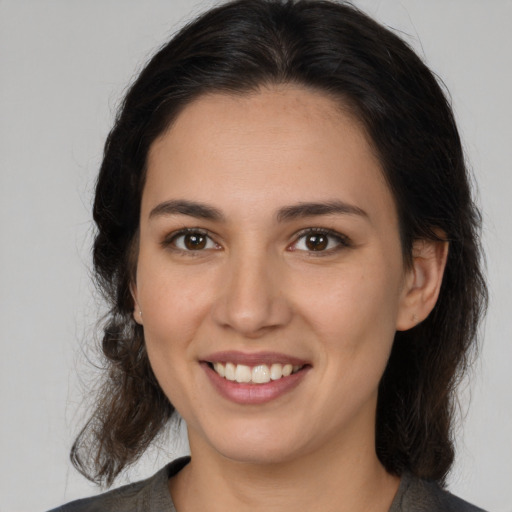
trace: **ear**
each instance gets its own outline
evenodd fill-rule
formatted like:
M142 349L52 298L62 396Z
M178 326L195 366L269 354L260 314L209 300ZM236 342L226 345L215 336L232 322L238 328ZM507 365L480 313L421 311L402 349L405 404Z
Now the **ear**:
M130 292L132 296L134 305L132 314L135 321L137 323L140 325L143 325L142 313L141 309L139 305L137 295L138 297L136 283L132 283L131 285L130 283Z
M449 246L448 241L418 240L413 243L412 255L413 259L411 267L407 270L398 313L396 329L402 331L410 329L425 319L430 313L434 307L438 298L448 254Z

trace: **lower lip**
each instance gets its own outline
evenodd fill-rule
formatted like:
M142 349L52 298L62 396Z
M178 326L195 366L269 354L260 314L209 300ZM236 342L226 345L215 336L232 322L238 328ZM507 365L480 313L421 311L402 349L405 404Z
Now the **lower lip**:
M220 395L229 400L238 404L251 405L263 404L272 401L294 389L302 380L308 372L309 366L306 366L295 373L277 380L262 384L240 383L234 381L230 381L220 376L206 363L201 364L214 387L218 391Z

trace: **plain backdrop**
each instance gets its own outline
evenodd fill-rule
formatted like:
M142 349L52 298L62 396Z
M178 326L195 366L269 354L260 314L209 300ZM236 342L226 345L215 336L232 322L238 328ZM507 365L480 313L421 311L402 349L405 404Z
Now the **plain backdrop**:
M122 93L149 56L186 21L215 2L174 0L0 0L0 396L0 512L42 511L75 498L99 492L72 468L68 459L69 447L85 416L88 407L82 391L92 383L97 373L88 362L94 340L94 326L100 306L90 282L91 194L101 158L103 144ZM512 132L512 1L503 0L360 0L355 3L384 23L399 30L443 80L450 91L467 154L479 186L479 199L483 212L491 299L481 356L469 382L461 392L464 421L458 429L457 460L448 485L453 492L493 512L512 512L512 220L511 192ZM118 483L152 474L170 458L186 451L186 442L162 440L160 452L153 450Z

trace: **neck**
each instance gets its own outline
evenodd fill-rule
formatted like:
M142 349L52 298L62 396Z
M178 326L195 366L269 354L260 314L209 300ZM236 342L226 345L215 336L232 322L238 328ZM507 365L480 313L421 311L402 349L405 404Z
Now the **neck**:
M214 512L233 509L242 512L284 512L302 510L321 510L327 512L357 512L361 511L387 512L397 491L399 479L387 473L376 457L373 441L365 444L357 443L330 445L328 450L304 454L290 461L273 464L256 464L230 460L204 446L200 439L196 439L191 435L191 462L170 481L171 494L178 510L182 512L193 512L203 510Z

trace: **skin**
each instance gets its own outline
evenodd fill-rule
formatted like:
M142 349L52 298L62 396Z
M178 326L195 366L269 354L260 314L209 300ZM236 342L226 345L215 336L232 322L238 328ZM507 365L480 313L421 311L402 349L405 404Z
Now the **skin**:
M329 511L388 510L400 481L386 472L376 457L374 431L378 384L386 366L396 329L408 329L428 316L437 299L447 252L446 243L416 242L411 266L404 266L395 205L377 160L358 121L327 96L299 87L281 86L241 95L207 94L186 107L167 131L154 142L149 152L147 178L141 203L140 240L136 278L133 288L135 321L143 324L149 358L161 387L187 423L192 460L169 484L179 512L202 510L320 510ZM199 363L214 351L234 350L250 353L277 351L308 361L310 368L295 389L259 406L233 403L217 393ZM349 211L278 218L283 209L308 202L324 204L342 200ZM210 219L174 212L161 206L168 201L185 201L202 203L217 210L222 218ZM326 250L311 251L304 230L321 227L340 235L329 237ZM184 228L199 229L208 235L206 247L190 251L178 232Z

